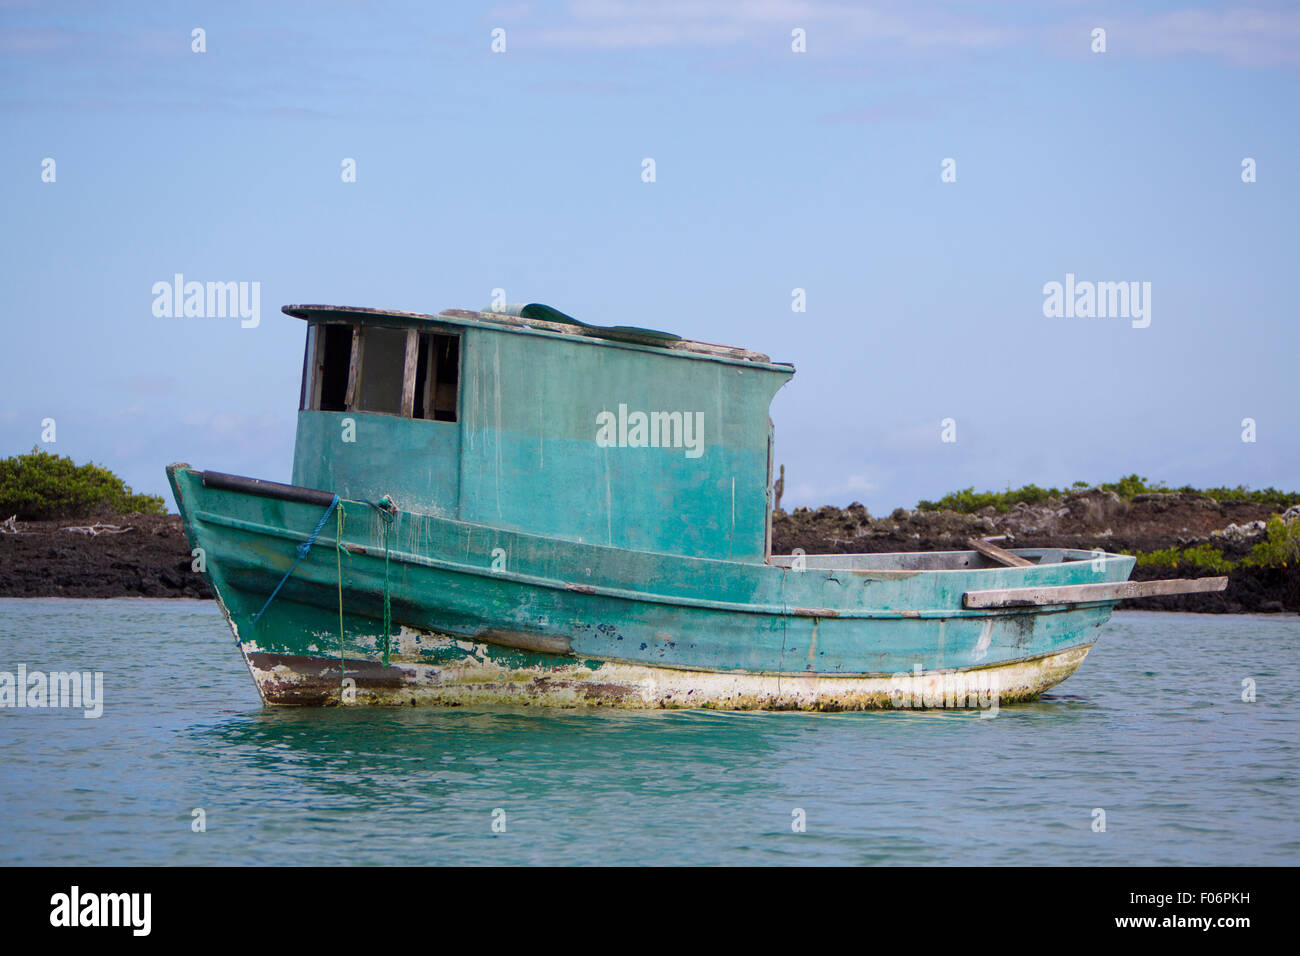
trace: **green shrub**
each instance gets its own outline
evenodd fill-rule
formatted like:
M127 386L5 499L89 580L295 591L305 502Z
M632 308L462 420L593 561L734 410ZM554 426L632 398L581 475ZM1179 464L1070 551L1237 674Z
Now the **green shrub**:
M1209 543L1205 543L1195 547L1183 549L1180 560L1187 567L1197 567L1216 572L1227 573L1235 567L1235 562L1225 557L1219 550Z
M1136 558L1136 565L1140 567L1145 566L1177 567L1179 556L1179 550L1176 546L1149 552L1137 553Z
M1156 566L1176 568L1199 568L1220 573L1228 573L1236 567L1236 563L1224 556L1219 550L1208 542L1194 547L1181 549L1174 547L1138 554L1136 562L1138 566Z
M1136 473L1124 477L1113 483L1104 483L1098 486L1100 490L1117 494L1121 499L1130 500L1138 494L1159 493L1164 493L1170 490L1163 482L1152 482Z
M1285 524L1279 516L1274 516L1266 523L1266 539L1255 546L1242 563L1262 567L1287 567L1292 563L1300 561L1300 520L1293 520Z
M1251 490L1242 485L1234 488L1207 488L1203 493L1219 501L1246 502L1264 504L1284 509L1300 502L1300 494L1280 491L1271 487L1259 490Z
M1045 501L1050 497L1061 497L1063 493L1056 489L1046 489L1030 484L1014 490L1009 489L1005 492L975 492L973 487L950 493L937 501L919 500L917 510L932 511L948 509L964 513L974 513L990 505L1000 512L1004 512L1017 503L1036 504Z
M1176 568L1201 568L1220 573L1228 573L1238 566L1271 567L1285 568L1300 561L1300 519L1285 524L1278 515L1267 521L1265 540L1255 545L1249 554L1239 563L1226 558L1214 545L1206 543L1190 548L1173 547L1137 554L1137 566L1158 566Z
M34 449L31 453L0 460L0 515L6 517L15 513L21 520L42 520L91 517L99 514L139 512L149 514L165 513L165 503L160 496L135 493L110 471L92 463L77 466L72 459Z

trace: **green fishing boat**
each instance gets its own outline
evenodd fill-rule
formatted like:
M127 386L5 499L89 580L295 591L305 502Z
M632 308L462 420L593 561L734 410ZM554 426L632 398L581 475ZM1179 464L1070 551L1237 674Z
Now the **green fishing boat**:
M435 315L316 305L286 306L283 312L306 321L306 342L292 479L283 483L172 464L167 472L194 556L227 618L264 702L269 705L385 704L586 706L844 710L898 707L994 707L1037 696L1079 668L1119 599L1140 595L1222 589L1227 579L1131 583L1132 556L1056 549L1007 550L976 540L969 551L885 554L771 555L772 450L769 403L795 370L760 353L633 327L588 325L546 306L531 304L494 311L448 310Z

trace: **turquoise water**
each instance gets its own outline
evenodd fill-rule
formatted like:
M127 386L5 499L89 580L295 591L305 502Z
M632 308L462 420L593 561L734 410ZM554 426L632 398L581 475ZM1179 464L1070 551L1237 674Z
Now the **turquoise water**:
M895 712L847 715L339 709L265 713L220 612L212 602L123 600L93 601L0 599L0 669L103 671L104 716L86 720L79 711L0 709L0 859L9 864L500 864L533 863L668 864L1300 864L1300 617L1205 615L1117 613L1082 670L1037 703L1004 708L994 719L961 712ZM1258 700L1242 702L1242 680L1254 679ZM205 812L206 832L191 830L194 808ZM795 808L805 811L806 832L792 832ZM1106 832L1093 832L1095 807L1105 810Z

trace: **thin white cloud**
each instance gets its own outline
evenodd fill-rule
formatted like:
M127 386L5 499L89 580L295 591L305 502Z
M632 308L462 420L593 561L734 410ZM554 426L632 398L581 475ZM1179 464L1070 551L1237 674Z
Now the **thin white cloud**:
M1234 6L1222 10L1194 9L1175 11L1131 24L1132 37L1125 37L1123 20L1114 40L1118 48L1127 43L1136 53L1156 56L1201 55L1223 59L1235 65L1248 66L1300 65L1300 9Z
M1088 52L1091 27L1107 26L1112 53L1153 57L1200 55L1250 67L1300 64L1300 10L1281 6L1241 4L1196 7L1143 16L1101 14L1084 23L1075 4L1062 4L1045 15L1041 4L1007 4L982 11L960 3L918 5L890 0L858 4L812 0L761 0L747 4L724 0L676 0L648 5L625 0L574 0L557 9L524 2L496 8L493 20L518 31L525 45L588 50L767 48L786 49L794 27L806 29L809 53L830 56L920 56L1005 49Z
M971 20L968 15L948 9L917 12L908 4L878 3L869 5L817 2L810 0L763 0L753 3L736 3L725 0L695 0L644 5L622 0L573 0L564 14L535 15L527 27L539 45L597 49L684 47L713 47L760 44L783 48L789 45L794 28L807 30L809 48L829 52L848 52L852 46L873 43L907 48L974 49L1006 45L1021 35L1019 27Z

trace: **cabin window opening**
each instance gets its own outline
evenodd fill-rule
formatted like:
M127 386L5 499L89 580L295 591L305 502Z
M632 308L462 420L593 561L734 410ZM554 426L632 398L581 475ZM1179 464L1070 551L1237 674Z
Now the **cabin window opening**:
M457 420L458 381L459 377L459 336L439 333L420 333L414 388L413 418L452 422Z
M360 337L359 378L356 411L398 415L402 410L402 393L407 337L407 330L378 327L366 327Z
M320 342L318 352L319 360L316 370L318 387L316 393L315 408L322 411L345 411L353 333L352 326L337 324L324 324L316 327L316 339Z

